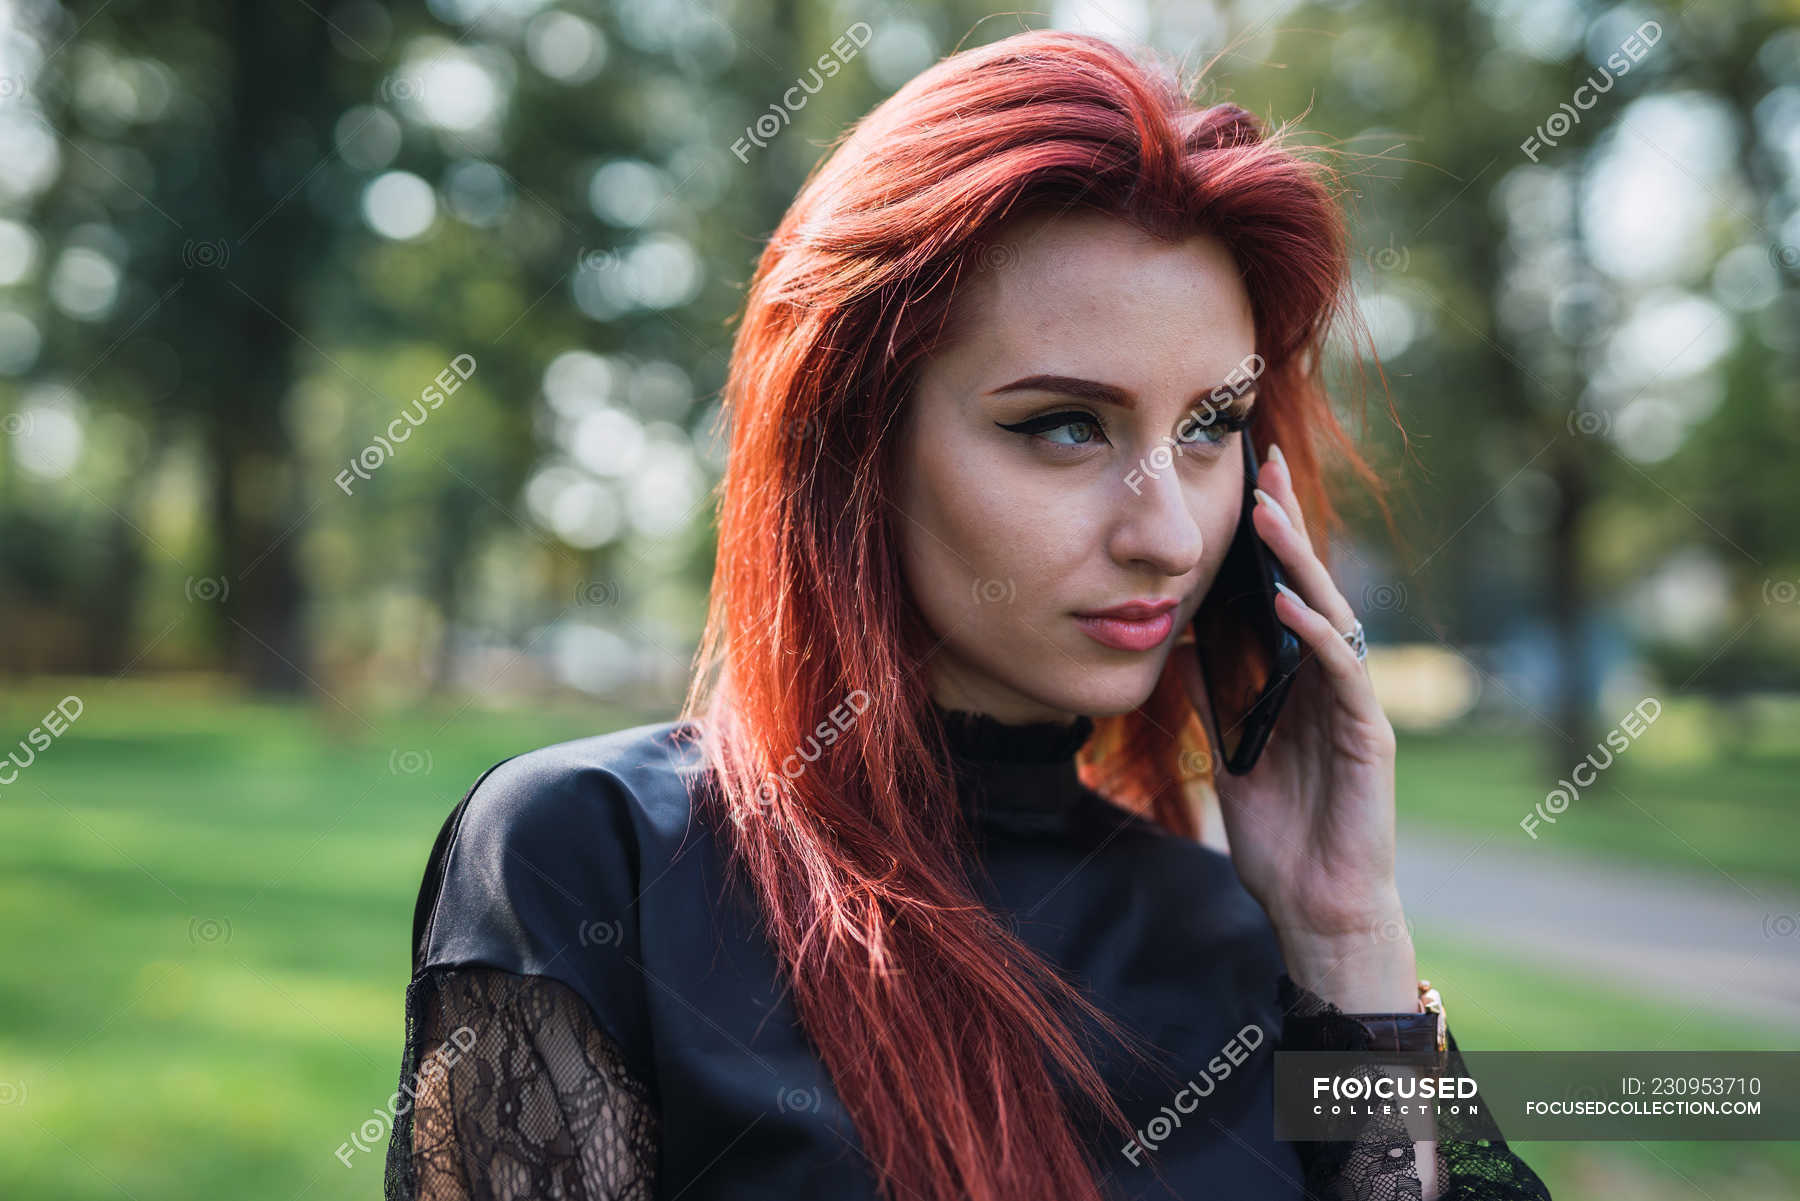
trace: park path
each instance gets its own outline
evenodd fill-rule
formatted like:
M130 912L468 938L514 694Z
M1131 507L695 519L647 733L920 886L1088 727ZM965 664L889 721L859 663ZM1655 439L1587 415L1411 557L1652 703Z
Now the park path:
M1800 894L1727 874L1698 859L1695 873L1628 865L1513 835L1412 828L1401 823L1396 878L1415 935L1457 939L1592 982L1636 993L1685 1015L1661 1049L1684 1049L1683 1029L1737 1016L1790 1036L1773 1048L1743 1040L1744 1049L1800 1049ZM1446 990L1446 1011L1455 1004Z

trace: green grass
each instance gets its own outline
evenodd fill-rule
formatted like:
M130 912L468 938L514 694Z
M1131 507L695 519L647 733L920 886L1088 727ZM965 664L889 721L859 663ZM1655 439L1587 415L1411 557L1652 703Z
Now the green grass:
M1659 717L1550 823L1537 825L1535 843L1518 823L1589 754L1606 762L1593 745L1549 753L1541 730L1515 735L1453 733L1438 735L1402 734L1397 759L1397 803L1401 819L1493 834L1518 843L1602 854L1717 881L1720 871L1752 888L1758 880L1800 891L1800 787L1800 711L1771 703L1727 715L1692 701L1670 700Z
M1794 1048L1793 1031L1734 1020L1728 1023L1707 1020L1706 1014L1646 1004L1630 994L1485 954L1465 944L1420 937L1415 945L1421 970L1442 993L1450 1025L1462 1050L1761 1050ZM1760 1141L1586 1142L1548 1140L1515 1143L1512 1148L1538 1173L1558 1201L1585 1201L1589 1198L1630 1198L1634 1201L1693 1201L1709 1197L1739 1201L1787 1201L1800 1192L1800 1143Z
M395 1089L412 907L427 851L442 819L483 768L521 749L663 717L566 706L492 712L469 706L397 712L243 702L203 687L78 681L13 690L0 703L0 741L15 742L62 694L80 695L86 710L12 785L0 785L0 928L8 971L0 975L0 1198L153 1201L219 1196L313 1201L379 1196L384 1146L354 1153L347 1169L334 1155ZM1451 1004L1459 1042L1467 1048L1655 1046L1684 1016L1461 948L1423 943L1419 955ZM1794 1144L1531 1144L1519 1148L1560 1197L1792 1197L1800 1163ZM1464 809L1458 820L1514 820L1520 807L1500 774L1516 749L1471 742L1414 755L1407 778L1483 779L1483 810ZM1709 846L1749 872L1752 861L1776 868L1781 850L1708 837ZM1762 804L1749 777L1732 780L1732 803ZM1688 1021L1676 1045L1705 1047L1706 1025ZM1723 1046L1782 1046L1776 1033L1750 1040L1737 1031Z
M85 711L13 784L0 786L0 924L9 971L0 977L0 1101L0 1197L31 1198L366 1198L380 1195L383 1148L353 1153L348 1169L333 1154L395 1089L412 906L430 844L442 819L487 765L530 747L655 718L589 709L491 713L473 708L355 717L340 708L240 703L207 693L79 681L0 702L0 732L12 744L63 694L81 696Z

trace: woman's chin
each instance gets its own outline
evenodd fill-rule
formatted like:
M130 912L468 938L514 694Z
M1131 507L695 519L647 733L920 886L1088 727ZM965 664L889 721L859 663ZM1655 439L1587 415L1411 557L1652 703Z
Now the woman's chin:
M1110 669L1097 668L1066 689L1059 689L1057 693L1065 701L1057 706L1067 711L1095 718L1111 717L1133 712L1147 700L1154 690L1157 676L1146 670L1123 671L1116 667Z

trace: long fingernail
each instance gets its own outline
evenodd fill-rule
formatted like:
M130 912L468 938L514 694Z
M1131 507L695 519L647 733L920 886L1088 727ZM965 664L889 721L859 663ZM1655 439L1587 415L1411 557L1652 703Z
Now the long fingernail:
M1259 488L1254 488L1254 494L1259 503L1266 505L1285 525L1291 526L1291 522L1283 507L1268 494Z
M1285 459L1280 450L1278 444L1271 442L1267 458L1269 462L1280 464L1284 467L1286 466Z
M1305 602L1290 588L1282 582L1276 581L1275 584L1276 588L1284 594L1291 600L1304 607Z

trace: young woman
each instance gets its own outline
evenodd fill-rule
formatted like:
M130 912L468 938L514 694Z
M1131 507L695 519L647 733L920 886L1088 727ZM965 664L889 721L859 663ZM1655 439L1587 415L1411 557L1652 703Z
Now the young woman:
M814 172L761 255L725 386L731 438L703 663L680 719L534 750L490 767L443 824L418 901L405 1057L387 1169L389 1198L866 1198L995 1201L1129 1197L1548 1198L1540 1179L1497 1136L1419 1142L1376 1122L1353 1141L1300 1143L1272 1138L1274 1050L1359 1047L1409 1024L1425 995L1394 880L1394 737L1365 673L1356 618L1319 555L1332 514L1321 480L1327 453L1368 477L1320 386L1320 349L1346 287L1345 235L1322 169L1280 147L1239 107L1193 108L1176 81L1097 38L1036 31L951 56L880 104ZM1295 584L1276 609L1308 651L1272 739L1248 776L1214 774L1207 748L1219 746L1187 631L1239 521L1246 437L1260 453L1257 531Z

